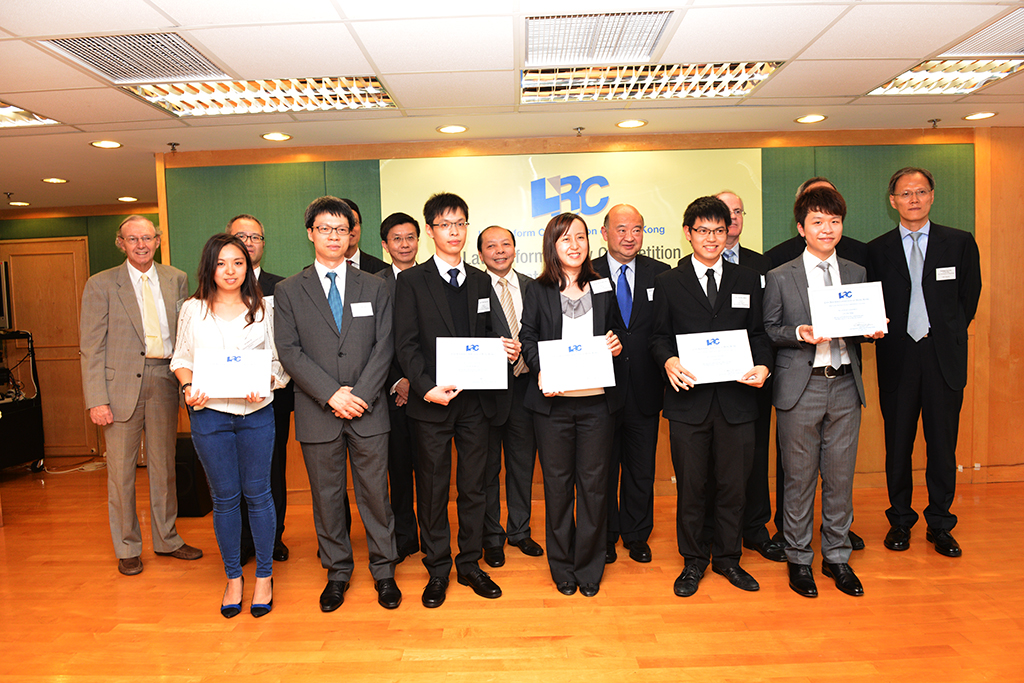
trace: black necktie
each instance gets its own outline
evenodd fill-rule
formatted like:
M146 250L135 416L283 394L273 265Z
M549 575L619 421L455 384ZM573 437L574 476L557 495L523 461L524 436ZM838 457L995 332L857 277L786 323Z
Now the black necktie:
M715 279L715 272L713 268L707 268L707 294L709 302L712 308L715 306L717 295L717 287Z

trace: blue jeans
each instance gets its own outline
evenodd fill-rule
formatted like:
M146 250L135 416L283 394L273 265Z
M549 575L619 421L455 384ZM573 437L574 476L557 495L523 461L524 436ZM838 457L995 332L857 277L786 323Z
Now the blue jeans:
M227 576L231 580L241 576L240 551L241 518L240 509L241 495L245 496L257 559L256 577L269 577L272 573L272 555L276 525L276 516L270 485L270 471L275 435L275 421L272 404L248 415L242 416L207 409L190 411L192 440L209 481L213 503L213 520L215 533Z

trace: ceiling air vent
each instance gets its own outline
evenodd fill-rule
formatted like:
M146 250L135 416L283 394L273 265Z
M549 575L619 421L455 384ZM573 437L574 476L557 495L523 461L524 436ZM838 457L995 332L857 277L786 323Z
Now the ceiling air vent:
M526 67L648 62L670 18L672 11L648 11L641 12L527 17L527 32Z
M121 35L57 39L43 42L65 53L80 63L104 75L119 85L161 82L172 82L222 79L228 76L212 63L179 35L172 33Z
M1008 57L1020 55L1024 55L1024 9L1018 9L945 52L939 57Z

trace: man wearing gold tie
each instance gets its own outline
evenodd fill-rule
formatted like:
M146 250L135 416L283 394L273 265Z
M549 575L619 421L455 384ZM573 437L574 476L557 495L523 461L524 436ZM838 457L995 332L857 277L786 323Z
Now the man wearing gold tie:
M155 553L189 561L202 557L202 551L186 544L176 532L177 503L174 456L178 404L178 383L168 368L176 333L177 313L187 294L187 277L181 270L153 262L160 243L160 234L149 220L136 214L122 221L114 243L128 256L125 264L93 275L84 288L81 315L80 351L85 400L92 422L103 427L107 450L108 508L112 539L121 574L136 575L143 571L141 531L136 511L135 476L143 430L146 436L153 546Z

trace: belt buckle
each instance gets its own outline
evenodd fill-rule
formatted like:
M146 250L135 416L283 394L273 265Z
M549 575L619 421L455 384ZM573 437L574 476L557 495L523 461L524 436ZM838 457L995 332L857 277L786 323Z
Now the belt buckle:
M824 376L830 379L838 377L838 370L830 365L826 365L824 369Z

